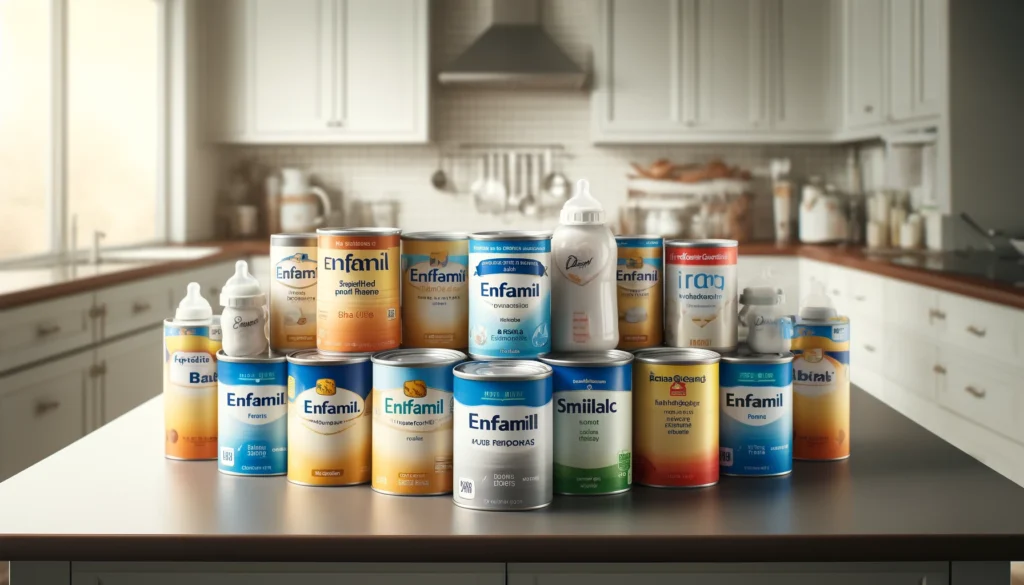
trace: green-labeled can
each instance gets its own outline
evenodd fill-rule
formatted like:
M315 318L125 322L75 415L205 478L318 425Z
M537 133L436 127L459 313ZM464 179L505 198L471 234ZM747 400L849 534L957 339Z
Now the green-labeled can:
M606 495L628 491L632 484L632 354L618 350L552 354L543 355L539 359L553 368L554 452L554 492L566 495Z

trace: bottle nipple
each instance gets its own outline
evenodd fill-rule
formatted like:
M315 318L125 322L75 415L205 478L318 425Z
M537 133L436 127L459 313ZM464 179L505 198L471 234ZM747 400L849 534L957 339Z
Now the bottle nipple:
M605 220L605 212L600 202L590 194L589 180L581 179L576 182L573 196L563 205L560 214L560 223L568 225L604 224Z
M195 320L208 319L212 317L212 309L209 303L201 294L201 286L196 282L192 282L187 285L186 291L186 295L180 302L175 313L175 319L180 320Z

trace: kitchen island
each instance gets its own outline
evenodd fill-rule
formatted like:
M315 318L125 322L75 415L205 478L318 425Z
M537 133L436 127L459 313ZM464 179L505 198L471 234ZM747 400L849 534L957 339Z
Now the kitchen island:
M398 497L376 494L367 487L313 488L289 484L283 477L251 478L220 475L214 462L172 462L162 457L162 401L156 398L0 485L0 558L11 558L13 583L270 583L285 574L294 583L396 583L425 571L428 583L509 583L612 582L632 573L645 584L677 581L686 574L696 583L870 583L874 585L960 583L1004 585L1009 582L1009 562L1024 556L1024 490L857 388L852 398L852 459L833 463L797 462L791 476L767 479L723 478L718 486L696 490L665 490L636 487L631 493L606 497L557 497L547 510L512 513L480 512L455 507L448 497Z

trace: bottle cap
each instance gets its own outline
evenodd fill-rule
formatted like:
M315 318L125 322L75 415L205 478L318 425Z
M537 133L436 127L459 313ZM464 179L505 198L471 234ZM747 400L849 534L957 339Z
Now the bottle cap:
M818 281L813 281L810 294L804 298L801 304L800 317L804 319L815 320L827 320L837 316L837 312L822 283Z
M755 286L744 288L739 299L740 303L744 305L777 305L782 303L784 299L784 295L782 289L768 286Z
M192 282L187 285L187 291L186 295L180 302L175 312L175 320L186 321L206 320L212 317L212 309L209 303L201 294L201 287L197 282Z
M605 223L605 213L601 203L590 194L589 183L586 179L579 179L576 184L574 194L563 206L560 213L560 222L564 225L596 225Z
M223 288L220 297L221 306L238 308L263 306L266 302L266 296L261 290L258 280L249 274L247 262L239 259L236 263L236 270L234 275L228 279Z

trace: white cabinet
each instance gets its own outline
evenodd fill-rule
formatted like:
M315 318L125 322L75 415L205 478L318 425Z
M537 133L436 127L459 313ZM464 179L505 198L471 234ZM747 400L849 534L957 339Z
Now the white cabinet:
M836 3L832 1L814 0L778 0L777 8L769 11L768 17L775 20L768 29L772 37L771 77L772 81L772 110L773 128L778 131L831 133L836 124L836 102L839 77L837 73L838 48L835 42Z
M947 4L945 0L888 0L889 71L888 76L890 102L889 119L897 122L938 115L941 109L941 103L944 92L946 52L945 39L945 28Z
M843 0L844 89L844 121L847 128L854 128L880 124L885 118L885 92L886 52L885 48L886 0Z
M417 0L232 0L228 2L202 2L201 11L205 93L204 118L211 140L244 143L422 143L428 140L428 3Z
M0 372L7 371L42 359L48 356L71 351L92 343L98 334L94 321L94 299L92 294L80 294L0 311L0 330L4 331L0 338Z
M157 326L118 341L99 346L96 351L96 368L99 373L96 394L97 427L107 423L158 395L162 392L163 361L163 326Z

